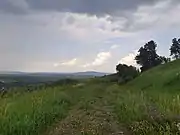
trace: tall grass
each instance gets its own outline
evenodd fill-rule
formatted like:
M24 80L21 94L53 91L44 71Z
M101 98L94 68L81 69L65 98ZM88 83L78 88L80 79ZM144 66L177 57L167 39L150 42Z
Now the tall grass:
M123 86L119 86L116 84L110 83L106 80L99 78L83 81L84 85L67 85L60 87L47 88L43 90L20 94L18 93L8 94L6 98L0 99L0 135L37 135L41 134L50 126L57 121L61 120L67 116L72 106L78 106L74 109L88 110L101 108L104 105L112 109L113 114L120 124L118 125L125 127L131 134L140 135L173 135L180 134L180 92L179 74L180 70L177 65L180 65L180 61L176 61L175 63L171 62L166 65L162 65L146 72L141 75L133 81ZM93 104L100 101L103 103L97 104L99 103Z
M8 97L0 100L0 135L37 135L41 133L49 126L57 120L59 120L65 117L70 109L71 106L78 102L78 98L80 97L81 92L76 91L76 93L72 92L72 87L66 87L68 86L64 87L59 87L52 89L53 88L48 88L44 90L39 91L35 91L31 93L25 93L21 96L16 96L8 98Z
M142 91L144 90L132 89L128 89L128 86L122 86L120 87L116 85L115 85L108 88L108 97L107 95L108 100L114 107L114 112L117 117L118 121L128 129L131 133L131 134L140 135L173 135L180 134L180 115L179 117L180 111L180 98L179 93L178 91L174 92L159 90L152 89L150 90Z

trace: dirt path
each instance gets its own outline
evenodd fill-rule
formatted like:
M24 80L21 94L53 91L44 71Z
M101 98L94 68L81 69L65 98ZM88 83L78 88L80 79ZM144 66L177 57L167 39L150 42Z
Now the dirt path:
M119 124L114 115L112 110L113 110L112 106L109 106L107 103L106 98L105 100L101 94L101 98L98 98L98 94L97 97L96 97L92 99L93 101L90 105L91 107L87 109L82 108L79 104L77 106L73 107L69 114L65 119L58 123L53 128L47 135L129 135L129 134L125 128L120 124Z

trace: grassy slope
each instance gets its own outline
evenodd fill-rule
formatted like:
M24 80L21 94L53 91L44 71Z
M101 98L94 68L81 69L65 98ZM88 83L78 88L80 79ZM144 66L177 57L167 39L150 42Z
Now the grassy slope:
M179 98L180 90L180 60L177 60L164 65L159 66L142 74L139 77L125 85L126 86L121 87L123 91L118 92L119 96L118 97L115 111L118 116L120 122L126 123L126 125L133 133L138 134L158 134L156 135L163 134L161 135L168 134L166 135L173 134L180 134L179 130L180 114L180 96Z
M180 81L178 73L180 72L180 61L176 61L163 65L162 65L146 72L131 82L123 86L106 82L101 82L100 78L84 81L80 85L58 86L47 88L38 92L25 93L8 97L0 100L0 134L5 135L37 135L41 134L52 135L57 135L61 134L66 135L90 135L94 134L97 135L122 134L129 135L133 134L142 135L170 135L179 134L180 110L180 96L179 98L180 90Z
M144 73L139 77L128 84L130 87L131 85L134 90L134 88L147 89L170 90L179 90L180 83L180 60L176 60L176 61L171 62L167 64L156 67L155 68Z
M171 135L180 134L180 129L179 125L180 119L180 96L179 98L180 90L180 81L178 73L180 72L180 61L178 60L155 68L144 73L140 76L134 80L123 86L119 86L115 84L108 84L104 89L103 84L99 84L98 87L94 87L97 91L103 89L103 92L98 93L89 99L93 102L95 97L95 102L91 103L91 108L87 108L84 112L84 110L76 109L71 112L71 115L64 120L59 123L55 131L50 133L49 135L55 134L56 135L64 133L69 134L78 134L79 130L83 129L83 134L113 134L121 134L123 133L128 135L132 134L143 135ZM86 117L90 117L94 119L93 123L95 124L97 128L93 126L88 127L88 131L85 125L91 125ZM100 120L99 122L99 118L104 112L108 112L111 117L108 117L108 115L104 115L105 120ZM76 123L76 127L66 128L70 126L62 126L65 125L71 125L72 121ZM87 113L90 115L77 115L77 111L81 111L81 114ZM96 97L101 96L100 100L96 99ZM98 118L96 115L97 111L99 113ZM100 108L105 111L98 111ZM95 116L90 113L90 112L94 112ZM108 124L114 126L109 126L110 130L108 127ZM102 123L102 127L98 125ZM98 77L97 82L100 81ZM107 109L108 106L111 109ZM93 83L95 84L95 79ZM99 86L101 89L98 88ZM71 131L73 132L66 132Z

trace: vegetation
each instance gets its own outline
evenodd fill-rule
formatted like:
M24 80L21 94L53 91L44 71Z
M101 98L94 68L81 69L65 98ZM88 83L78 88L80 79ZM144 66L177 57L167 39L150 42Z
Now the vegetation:
M141 69L142 72L147 70L160 64L163 62L163 59L161 59L165 57L161 57L156 53L156 49L157 45L153 40L151 41L150 41L143 46L145 47L141 47L138 52L140 53L136 56L135 60L138 62L136 63L142 66Z
M63 119L68 113L69 109L70 111L70 107L76 104L81 96L86 94L80 89L76 89L71 86L62 86L64 87L58 86L60 87L52 88L47 88L44 90L38 91L34 91L30 93L24 93L18 94L1 99L0 112L0 134L5 135L36 135L41 133L50 125L58 120L59 120Z
M122 84L134 79L134 78L138 76L139 72L136 68L137 67L129 66L128 66L124 64L119 64L118 66L117 64L116 71L117 69L118 81L121 85Z
M172 41L172 47L171 45L170 49L171 57L172 55L175 59L179 59L180 57L180 39L177 40L175 37Z
M97 78L84 80L80 80L75 83L71 80L64 80L64 82L69 82L65 85L47 86L41 90L33 91L29 93L26 92L22 93L15 93L7 95L6 98L1 98L0 113L0 134L5 135L10 135L14 134L23 135L36 135L45 134L49 135L68 134L103 134L103 135L123 133L129 135L134 134L141 135L148 134L150 135L179 134L179 124L180 120L179 115L180 111L179 100L179 88L180 86L179 81L180 79L179 72L180 61L178 60L161 65L151 70L145 72L126 84L120 86L115 83L104 81L104 78Z
M164 56L161 56L157 54L157 49L156 51L157 46L156 42L152 40L151 40L138 50L138 52L139 52L135 58L137 65L138 63L141 67L140 66L140 71L143 72L148 70L161 64L163 64L167 63L171 61L171 59ZM139 75L139 71L133 66L129 66L125 64L121 64L121 63L116 66L117 76L117 78L118 82L122 84L123 83L127 83L127 82L132 80L138 76ZM171 51L171 57L173 54L175 58L176 58L177 60L180 55L180 44L179 42L180 40L178 40L175 38L174 40L173 38L173 43L170 49Z
M179 91L180 69L179 71L180 62L178 59L177 61L171 62L165 65L162 65L155 68L144 73L132 81L127 84L128 85L123 86L121 92L118 92L119 96L116 96L119 98L119 102L116 102L120 105L117 108L116 113L119 114L119 120L125 122L133 133L138 134L148 134L153 135L153 134L157 135L162 134L162 135L167 134L172 134L172 135L180 133L180 129L179 124L180 120L179 115L180 111L179 100Z

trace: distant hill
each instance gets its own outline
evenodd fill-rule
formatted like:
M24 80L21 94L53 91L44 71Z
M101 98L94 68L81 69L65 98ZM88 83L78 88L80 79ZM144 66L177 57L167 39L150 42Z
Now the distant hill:
M73 73L73 75L80 76L98 76L96 77L100 76L109 75L110 73L97 72L93 71L89 71L85 72L81 72Z
M69 77L68 78L72 77L74 78L78 77L76 78L81 78L85 77L85 78L89 77L87 78L92 77L96 77L94 76L98 77L106 75L109 75L110 73L97 72L93 71L88 71L86 72L82 72L68 73L58 73L44 72L30 73L23 73L23 74L21 73L20 75L36 76L43 77L54 77L52 76L57 77L67 77L65 78Z
M106 75L110 74L109 73L105 73L90 71L85 72L69 73L57 73L45 72L29 73L25 72L7 71L0 71L0 81L4 81L7 84L25 84L29 84L40 83L56 81L62 79L67 78L78 79L87 78L98 77Z
M22 74L26 74L24 72L12 71L0 71L0 75L4 74L2 75L7 74L9 75L10 74L20 74L18 75Z
M80 72L70 73L52 72L39 72L31 73L25 72L11 71L0 71L0 75L37 75L44 76L59 75L69 75L84 76L101 76L108 75L111 73L98 72L92 71Z

